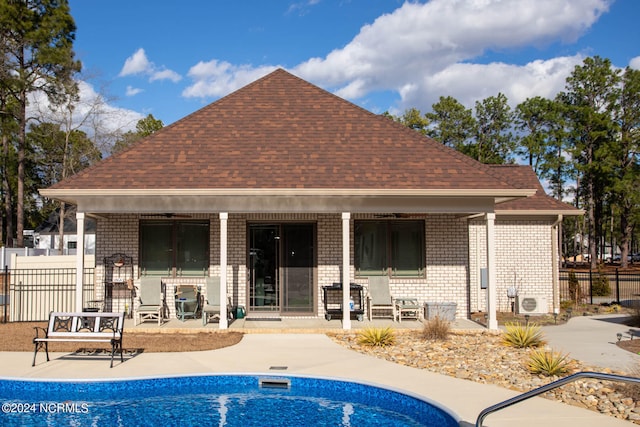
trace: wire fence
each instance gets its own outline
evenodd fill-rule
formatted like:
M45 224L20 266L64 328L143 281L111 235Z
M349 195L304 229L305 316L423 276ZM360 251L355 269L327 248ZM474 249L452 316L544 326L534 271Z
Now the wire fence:
M47 321L50 311L75 311L76 268L28 269L9 270L5 267L4 271L0 274L0 322L39 321ZM559 292L561 301L576 301L589 304L618 303L624 306L632 307L640 301L640 273L619 270L603 272L584 270L562 269L559 276ZM88 302L95 300L94 268L85 268L84 275L83 301ZM570 278L575 277L572 286Z
M590 304L617 303L624 306L633 307L636 301L640 300L640 273L631 271L621 271L617 269L613 271L580 270L562 269L559 276L560 300L576 301ZM572 275L575 278L572 286L571 281Z
M2 290L0 296L1 322L40 321L47 321L50 311L75 311L76 273L76 268L25 269L9 270L5 268L2 278ZM83 301L90 301L95 299L94 268L84 268L84 274Z

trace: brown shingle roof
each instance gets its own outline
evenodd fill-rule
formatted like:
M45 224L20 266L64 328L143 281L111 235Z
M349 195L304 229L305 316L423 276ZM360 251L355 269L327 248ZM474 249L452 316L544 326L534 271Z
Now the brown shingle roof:
M516 188L528 189L533 188L537 189L535 195L529 197L507 201L496 206L496 210L503 211L540 211L561 212L568 215L577 215L582 214L580 210L568 204L547 195L532 167L523 165L491 165L492 168L501 175Z
M283 189L290 188L313 189L466 189L513 189L512 185L491 168L400 125L385 117L373 114L282 70L277 70L140 141L129 149L113 156L52 187L59 190L70 189Z

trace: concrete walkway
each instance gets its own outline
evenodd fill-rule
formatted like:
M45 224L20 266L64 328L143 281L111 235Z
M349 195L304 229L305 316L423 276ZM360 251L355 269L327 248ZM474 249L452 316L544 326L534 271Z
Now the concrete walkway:
M483 385L389 362L345 349L321 333L271 334L247 333L238 345L218 350L182 353L145 353L125 359L124 363L117 362L113 369L109 369L109 361L99 356L83 358L60 353L52 355L51 362L44 362L44 356L39 353L37 366L31 368L32 352L0 352L0 376L39 379L47 378L66 379L100 379L170 375L223 373L246 373L266 375L308 375L362 381L415 393L448 408L460 421L461 426L474 425L479 412L485 408L518 394L493 385ZM556 425L589 427L630 426L630 423L582 409L541 398L535 398L488 416L483 425L492 427ZM569 322L567 329L571 329L574 322ZM272 367L287 367L283 371ZM558 326L558 334L564 326Z
M631 328L623 323L630 318L624 315L599 315L597 316L584 316L571 318L566 324L558 326L544 326L542 330L549 344L554 350L569 353L571 358L579 360L589 365L630 373L640 371L640 356L622 349L616 345L618 333L622 334L622 340L628 340L632 338L632 334L635 339L640 339L640 328Z

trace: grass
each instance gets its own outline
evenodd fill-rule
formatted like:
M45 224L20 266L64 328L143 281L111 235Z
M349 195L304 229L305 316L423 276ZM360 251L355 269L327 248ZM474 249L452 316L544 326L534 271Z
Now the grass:
M431 340L446 340L449 335L451 327L451 323L448 321L437 316L435 318L428 320L424 322L423 335L426 339Z

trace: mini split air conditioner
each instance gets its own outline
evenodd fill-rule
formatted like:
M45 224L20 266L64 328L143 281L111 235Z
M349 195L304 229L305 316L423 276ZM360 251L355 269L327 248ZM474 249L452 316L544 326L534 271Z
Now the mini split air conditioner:
M518 295L516 299L517 314L530 314L534 315L547 314L548 312L548 307L547 298L543 296L529 295Z

